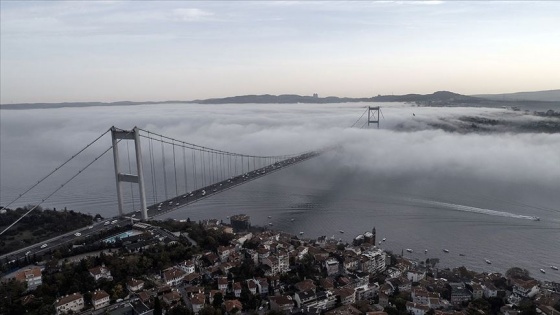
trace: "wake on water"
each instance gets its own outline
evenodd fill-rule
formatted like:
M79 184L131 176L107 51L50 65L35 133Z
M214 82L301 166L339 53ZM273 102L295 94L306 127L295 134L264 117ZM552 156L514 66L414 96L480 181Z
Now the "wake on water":
M503 211L499 211L463 205L449 203L436 201L419 199L411 199L411 201L439 207L449 209L474 213L496 216L506 217L518 219L531 220L538 220L538 218L533 216L523 215L516 214Z

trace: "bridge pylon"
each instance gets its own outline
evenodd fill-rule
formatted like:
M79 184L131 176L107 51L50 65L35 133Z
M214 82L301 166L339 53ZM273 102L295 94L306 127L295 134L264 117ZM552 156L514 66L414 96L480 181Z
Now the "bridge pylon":
M124 215L124 211L122 191L122 182L138 183L141 207L142 220L148 220L143 170L139 130L136 126L131 130L124 130L114 127L111 127L112 142L112 146L114 161L117 193L119 216ZM137 174L130 174L122 173L120 167L118 144L122 140L133 140L134 144L137 170Z
M368 119L367 124L368 122L368 129L371 123L372 124L376 124L378 129L379 129L380 111L380 107L378 106L374 107L370 106L368 106Z

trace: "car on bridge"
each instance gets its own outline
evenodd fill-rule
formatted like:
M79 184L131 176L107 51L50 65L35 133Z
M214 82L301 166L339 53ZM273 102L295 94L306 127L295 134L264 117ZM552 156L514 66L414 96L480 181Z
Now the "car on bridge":
M74 235L77 237L81 236L81 233L80 232L76 232Z
M49 245L46 243L42 245L41 246L42 249L47 247Z

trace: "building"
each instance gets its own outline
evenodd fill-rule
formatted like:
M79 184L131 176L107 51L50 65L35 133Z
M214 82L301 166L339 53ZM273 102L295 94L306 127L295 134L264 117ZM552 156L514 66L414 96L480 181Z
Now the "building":
M516 279L513 283L513 294L517 295L521 297L526 297L530 298L536 295L539 291L538 282L535 280L531 280L525 281Z
M330 258L325 261L325 266L327 271L327 275L330 276L335 275L339 273L339 263L337 259L333 258Z
M106 265L102 265L89 269L89 271L90 275L97 281L101 279L106 279L110 281L114 280L113 279L111 275L111 273L109 269L104 266Z
M448 283L451 288L451 297L450 301L453 305L457 305L462 303L463 302L470 301L471 299L471 294L468 290L463 283Z
M97 310L107 306L110 304L110 297L108 293L107 293L103 290L96 290L96 291L92 293L92 303L95 310Z
M163 272L163 279L167 285L174 286L179 284L183 279L186 275L186 273L179 269L173 267L168 269Z
M430 309L429 306L412 302L406 302L406 308L409 313L415 315L424 315Z
M57 314L66 314L70 312L77 312L81 311L84 307L84 301L83 296L79 293L72 293L74 294L64 296L56 301L55 307Z
M195 272L195 264L191 261L193 260L185 260L177 265L176 267L180 269L187 274L187 275Z
M291 296L287 296L281 295L279 296L271 296L269 297L270 305L271 310L280 311L290 311L293 307L294 305Z
M136 292L140 290L144 287L144 282L141 280L136 279L132 278L131 280L127 281L127 289L131 292Z
M194 314L198 314L205 304L205 295L202 293L197 293L199 294L195 294L190 300L192 308L192 310Z
M339 288L334 290L334 292L335 296L339 296L340 297L340 301L342 305L347 305L355 303L355 290L350 288Z
M242 311L242 304L239 300L235 299L233 300L228 300L224 301L224 305L227 313L230 314L234 314Z
M317 304L317 298L315 292L312 290L306 290L308 291L296 292L294 295L294 299L296 303L298 308L305 307L315 307Z
M22 269L16 272L14 278L18 281L23 282L27 284L27 290L33 290L42 284L42 273L40 267L33 266L28 268Z
M407 271L407 277L410 281L414 282L418 282L424 279L426 274L426 273L425 269L419 268L415 269L412 269Z

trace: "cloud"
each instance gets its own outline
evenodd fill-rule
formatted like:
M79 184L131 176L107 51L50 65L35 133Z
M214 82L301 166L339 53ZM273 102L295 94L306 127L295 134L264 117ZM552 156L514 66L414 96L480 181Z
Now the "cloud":
M208 20L213 17L215 17L213 13L208 11L196 8L178 8L173 10L173 16L180 21L191 22Z

